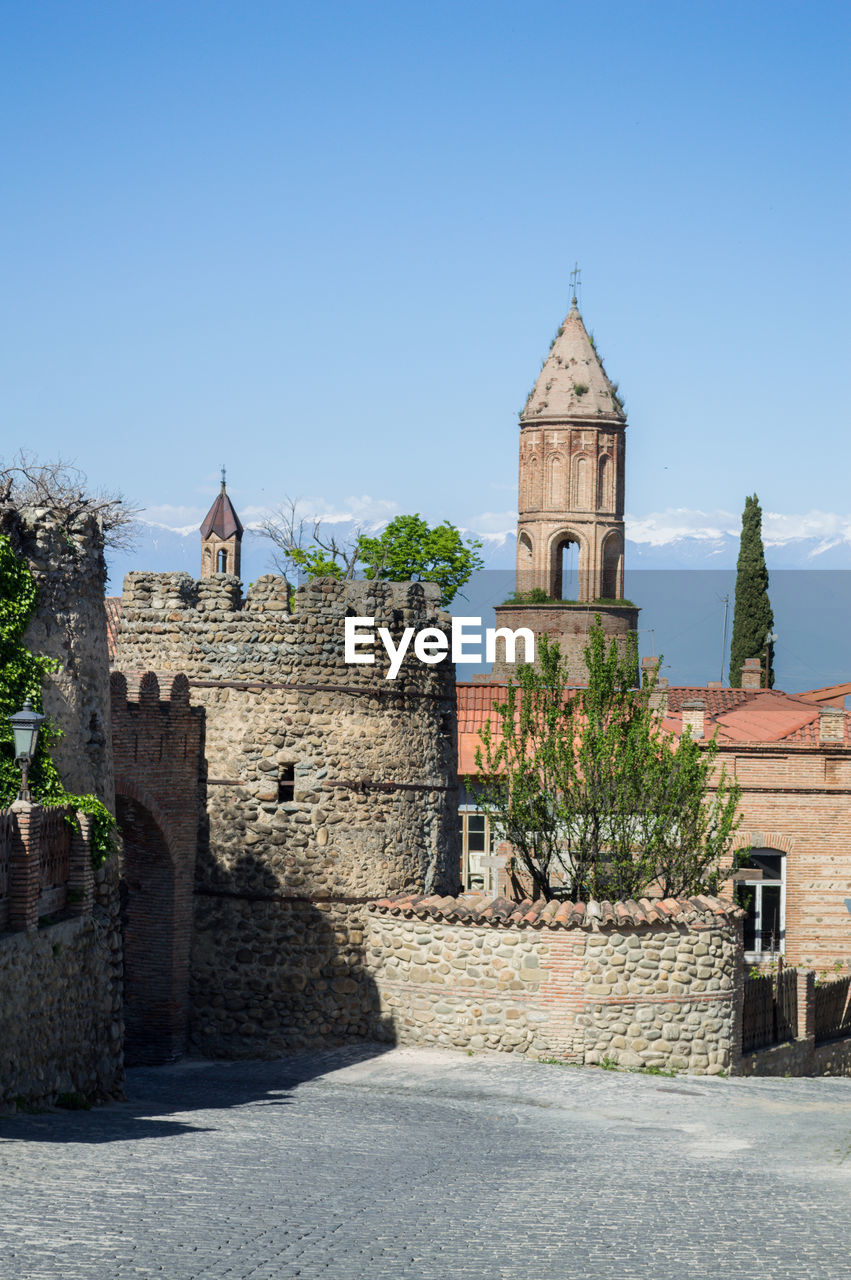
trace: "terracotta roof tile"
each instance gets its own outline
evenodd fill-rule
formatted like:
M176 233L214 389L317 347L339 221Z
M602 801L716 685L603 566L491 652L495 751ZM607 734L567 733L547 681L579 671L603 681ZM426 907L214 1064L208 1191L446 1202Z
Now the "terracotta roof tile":
M777 690L710 689L697 686L674 686L667 689L667 713L660 724L664 732L680 735L682 728L681 714L683 701L703 700L707 718L705 737L710 739L715 733L720 744L753 744L784 743L816 747L820 746L819 705L810 695L788 694ZM494 729L499 725L493 706L505 699L507 685L459 684L458 689L458 723L459 773L463 776L476 775L475 753L481 745L480 732L489 721ZM851 712L845 712L845 745L851 746Z
M732 901L706 895L664 900L643 898L639 901L575 903L545 900L513 902L503 897L479 893L466 893L456 897L428 896L401 893L376 900L368 904L368 911L378 914L493 927L547 929L580 928L598 930L602 927L648 927L660 921L680 920L684 923L722 919L737 919L743 914Z

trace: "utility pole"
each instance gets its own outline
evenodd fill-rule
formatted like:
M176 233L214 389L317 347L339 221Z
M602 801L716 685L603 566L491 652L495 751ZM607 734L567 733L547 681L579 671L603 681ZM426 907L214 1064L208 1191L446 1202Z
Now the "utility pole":
M724 669L726 657L727 636L729 604L729 594L720 598L724 606L724 616L720 680L723 686L724 676Z

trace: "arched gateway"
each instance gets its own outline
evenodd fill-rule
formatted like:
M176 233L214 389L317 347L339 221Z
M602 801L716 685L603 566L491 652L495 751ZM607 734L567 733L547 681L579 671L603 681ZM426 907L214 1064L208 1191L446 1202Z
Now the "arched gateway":
M116 672L111 679L113 745L115 762L116 814L123 845L121 890L124 939L126 1056L128 1065L164 1063L178 1058L185 1051L189 1016L189 960L192 924L192 898L202 787L203 711L190 707L187 677L179 675L172 681L169 698L161 700L157 677L148 671L138 681L138 698L128 697L128 679Z

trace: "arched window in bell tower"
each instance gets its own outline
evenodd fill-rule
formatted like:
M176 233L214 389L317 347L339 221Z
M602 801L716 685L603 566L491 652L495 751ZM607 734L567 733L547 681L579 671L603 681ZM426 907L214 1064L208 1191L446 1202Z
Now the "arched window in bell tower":
M611 600L623 598L623 545L620 533L613 531L607 535L602 549L601 599Z
M550 578L549 595L556 600L578 600L582 598L582 587L581 572L584 567L581 544L576 536L567 532L557 536L551 545Z
M597 500L596 505L597 510L609 512L613 509L612 487L611 483L612 473L612 464L609 456L605 454L599 458L598 467Z
M586 454L578 454L572 459L571 492L571 510L580 511L588 510L590 506L590 481L591 477L590 468L590 461Z
M554 453L547 460L547 480L544 507L549 510L562 510L564 502L564 461L561 453Z
M531 590L534 585L534 558L533 545L530 537L525 531L520 534L518 541L517 556L516 591L525 592Z
M222 573L228 573L228 557L227 550L223 548L220 548L217 554L217 572Z

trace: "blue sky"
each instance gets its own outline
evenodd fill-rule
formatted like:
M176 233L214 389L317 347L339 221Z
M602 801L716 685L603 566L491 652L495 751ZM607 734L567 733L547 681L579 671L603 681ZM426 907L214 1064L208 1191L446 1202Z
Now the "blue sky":
M236 506L251 519L290 494L316 510L370 519L412 510L488 533L511 528L516 501L517 416L569 301L573 261L582 265L582 310L629 411L627 511L651 542L673 529L737 523L745 495L756 490L767 513L797 526L848 530L849 48L850 8L837 3L249 3L56 3L6 1L0 43L0 140L3 157L2 453L23 445L76 460L95 484L120 488L153 519L176 526L197 522L211 501L223 460Z

